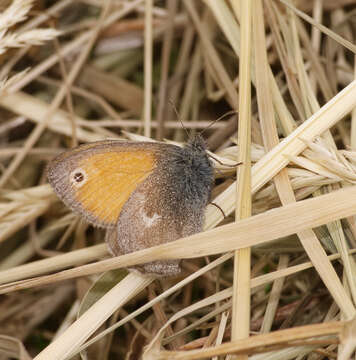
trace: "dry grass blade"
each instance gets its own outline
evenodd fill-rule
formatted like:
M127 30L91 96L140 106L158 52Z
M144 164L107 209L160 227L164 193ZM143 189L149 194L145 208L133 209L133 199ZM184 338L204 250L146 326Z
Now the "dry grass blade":
M5 78L0 81L0 93L3 93L10 87L21 79L27 74L28 70L29 69L26 69L9 78Z
M30 360L31 358L24 346L19 340L13 337L8 336L4 335L0 335L0 348L2 349L3 353L7 354L8 356L15 357L22 360Z
M29 12L33 5L34 0L14 0L9 7L4 10L0 16L0 31L6 30L11 27L17 23L24 21L27 17Z
M284 0L278 0L281 2L286 6L293 10L293 11L305 20L309 22L323 32L350 50L354 53L356 53L356 46L337 34L332 31L331 31L325 26L316 22L315 20L296 8L288 2Z
M48 209L51 203L50 201L38 201L36 205L30 202L30 203L22 205L23 204L16 204L12 203L9 207L11 209L1 209L6 215L1 217L0 232L0 242L5 240L22 228L38 217L45 213ZM11 212L16 209L15 213Z
M41 45L43 42L54 39L56 37L60 34L58 31L51 29L34 29L36 30L31 30L21 34L9 34L3 35L0 39L0 54L3 54L7 49L12 48L18 48L30 45Z
M120 282L93 305L73 324L43 351L34 358L37 360L44 360L51 359L55 360L63 359L78 347L118 308L123 305L138 293L144 289L153 279L149 277L145 277L137 274L130 274Z
M252 201L251 188L251 51L253 2L247 1L241 1L241 9L238 8L237 4L234 0L232 4L236 17L241 19L241 32L240 36L241 46L241 54L239 64L239 102L238 125L238 142L239 148L238 161L241 165L237 169L237 180L235 217L237 221L251 216ZM231 339L236 340L245 338L249 336L250 328L250 291L251 249L245 248L235 252L234 261L234 291L232 305L232 328ZM240 360L245 359L242 356Z
M60 60L58 54L54 54L32 69L24 79L12 87L10 88L11 92L15 92L20 90ZM122 17L123 17L129 13L139 5L144 0L137 0L132 2L123 4L123 7L113 13L108 17L104 23L104 26L108 26ZM95 29L93 29L89 32L86 32L65 46L61 51L61 55L64 56L76 51L92 36Z
M266 334L255 336L251 338L223 344L215 347L201 350L196 350L180 352L173 352L163 351L155 353L155 359L170 359L175 360L186 359L184 360L204 359L216 356L230 354L247 354L251 352L267 352L269 346L275 349L294 345L302 344L304 345L313 344L313 341L308 341L304 339L334 335L331 339L320 340L318 344L320 345L338 342L338 339L334 336L340 334L345 324L341 322L334 322L336 323L319 324L311 325L303 327L278 331L280 332Z
M232 257L232 256L228 254L222 256L216 260L205 266L181 281L153 299L124 318L111 327L110 327L104 331L96 337L88 341L80 350L84 349L88 346L107 334L130 321L132 319L141 314L145 311L149 309L155 304L166 298L177 291L185 286L195 279L203 275L210 270L224 263L224 262ZM170 319L169 323L173 322ZM223 296L220 298L224 298ZM163 332L163 330L160 331Z
M152 14L153 0L147 0L145 3L145 45L144 49L145 53L145 60L144 64L145 68L145 76L144 87L145 85L144 94L144 112L143 116L144 120L144 135L150 138L151 129L150 122L151 124L152 108L152 59L153 53L152 46Z
M71 359L86 351L88 358L139 358L154 359L235 358L257 360L348 359L355 350L354 323L343 322L354 316L356 303L356 220L356 173L355 128L356 89L354 55L355 49L354 0L314 0L194 1L184 0L80 1L60 0L53 2L26 0L0 1L0 50L2 61L0 76L0 293L7 295L0 298L0 358ZM111 139L164 143L182 147L199 133L206 141L214 170L215 182L205 216L204 232L151 248L111 258L104 242L104 231L84 222L60 202L46 182L46 166L53 157L78 144ZM108 270L167 259L184 259L180 276L155 280L132 273L112 289L112 274L127 274L120 269L98 276ZM163 214L162 199L171 193L163 186L151 193ZM105 296L80 317L75 314L96 300L109 290ZM152 176L170 175L171 163ZM111 279L103 292L99 289L102 279ZM204 183L204 172L196 176L199 183ZM118 242L124 241L126 236L119 231ZM183 202L174 205L179 214ZM108 197L112 188L104 190ZM179 182L186 176L182 171Z
M0 286L0 293L5 293L29 287L36 286L80 276L92 274L105 271L119 267L128 267L145 262L163 259L190 258L199 257L221 253L265 243L304 230L320 226L335 220L349 216L354 213L356 207L355 203L356 189L351 187L314 198L287 205L240 221L236 223L227 225L179 240L115 258L102 261L98 264L91 264L83 266L80 270L73 269L38 279L32 279L13 284L4 285ZM349 310L345 307L346 313L351 315ZM220 238L224 238L224 242L218 242ZM333 208L329 207L330 202L334 204ZM343 307L342 303L338 305Z
M268 62L266 50L266 44L262 1L256 1L255 6L254 19L254 33L256 76L256 82L257 98L259 105L260 119L262 130L263 138L266 149L270 150L279 144L277 128L273 111L273 103L270 91L270 86L268 76ZM284 278L275 281L272 288L261 328L261 332L268 332L272 329L273 320L275 316L280 296L283 288ZM288 175L287 170L284 169L276 175L274 179L275 186L281 200L282 204L291 203L295 201ZM278 268L287 267L289 259L288 255L281 255L279 261Z
M2 271L2 276L0 282L4 283L14 281L23 278L25 273L25 277L37 276L41 274L63 269L69 267L79 265L85 262L90 262L102 258L108 254L106 247L102 244L74 251L69 254L58 255L58 256L52 258L40 260L36 262L21 265L17 267Z
M44 113L48 113L49 109L49 105L44 101L24 93L18 92L13 94L9 94L0 98L0 102L1 106L18 114L21 114L25 116L29 115L30 119L39 124L40 124L45 120L43 116ZM49 129L60 134L70 136L72 131L69 119L69 114L63 110L57 110L53 116L52 120L48 125ZM104 135L85 129L81 126L83 119L75 116L74 121L78 124L76 130L78 139L81 141L86 142L96 141L104 139Z
M288 164L287 156L299 154L307 147L302 140L311 140L324 132L339 121L355 107L356 103L356 81L354 81L321 108L318 112L314 114L269 152L259 161L252 167L252 193L255 193L275 175ZM235 193L236 184L233 184L214 200L226 213L230 214L234 208L233 196ZM209 227L215 225L221 221L221 215L217 210L210 209L207 215L207 223Z
M94 44L102 25L103 20L107 13L110 6L110 1L109 1L103 11L101 21L99 21L95 30L91 35L86 46L79 56L69 73L65 83L62 86L57 93L47 112L42 115L42 122L36 126L27 140L24 146L23 152L17 154L0 178L0 186L4 186L9 179L13 174L24 159L27 153L35 144L38 140L50 121L54 112L61 104L66 94L68 88L73 83L90 52Z

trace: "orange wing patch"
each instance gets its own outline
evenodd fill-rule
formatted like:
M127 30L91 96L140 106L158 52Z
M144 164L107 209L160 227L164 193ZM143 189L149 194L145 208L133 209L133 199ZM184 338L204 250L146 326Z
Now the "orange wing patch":
M84 210L89 213L97 225L108 226L114 225L117 221L120 213L123 206L137 186L141 183L151 174L155 167L155 157L152 152L140 150L131 150L133 151L106 152L92 155L80 160L78 164L78 168L73 171L70 176L76 199Z

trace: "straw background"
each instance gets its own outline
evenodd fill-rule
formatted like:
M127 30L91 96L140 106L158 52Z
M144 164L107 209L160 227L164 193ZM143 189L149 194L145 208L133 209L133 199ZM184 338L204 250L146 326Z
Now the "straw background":
M292 360L355 359L356 329L356 145L356 0L78 0L0 0L0 360L133 359L251 359ZM45 177L46 164L56 155L79 144L111 138L139 141L162 141L179 145L188 140L181 121L191 136L202 131L214 163L216 180L203 232L171 243L115 258L110 256L104 243L104 232L87 224L65 207L54 194ZM158 279L127 271L126 267L154 260L182 258L182 274L175 278Z

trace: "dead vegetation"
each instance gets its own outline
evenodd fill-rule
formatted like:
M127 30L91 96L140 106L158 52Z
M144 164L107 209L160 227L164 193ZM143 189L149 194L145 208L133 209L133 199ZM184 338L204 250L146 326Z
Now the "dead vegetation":
M4 0L0 2L0 113L0 248L0 359L166 359L336 359L345 360L355 356L356 263L354 257L356 242L356 161L355 0L349 0L230 0L166 0L106 0L60 1ZM78 144L107 138L150 139L180 143L186 141L186 136L173 106L191 134L209 127L203 134L215 158L216 178L213 200L226 215L213 205L207 206L205 232L175 242L116 258L110 258L103 240L103 232L84 223L60 203L46 182L44 167L53 156ZM121 269L135 264L170 258L183 258L183 274L177 278L157 280ZM237 170L232 165L242 162Z

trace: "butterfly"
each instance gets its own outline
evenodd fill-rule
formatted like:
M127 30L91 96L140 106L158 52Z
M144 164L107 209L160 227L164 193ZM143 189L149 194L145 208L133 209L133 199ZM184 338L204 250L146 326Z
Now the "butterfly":
M206 150L206 145L201 135L195 135L182 147L170 144L147 142L136 142L113 140L101 141L85 144L61 154L51 161L47 169L47 177L56 194L68 207L92 224L106 229L105 239L110 252L115 256L121 255L168 242L200 232L203 226L205 208L209 202L214 181L213 166ZM179 274L180 270L179 260L152 261L136 268L141 272L161 276L170 276Z

